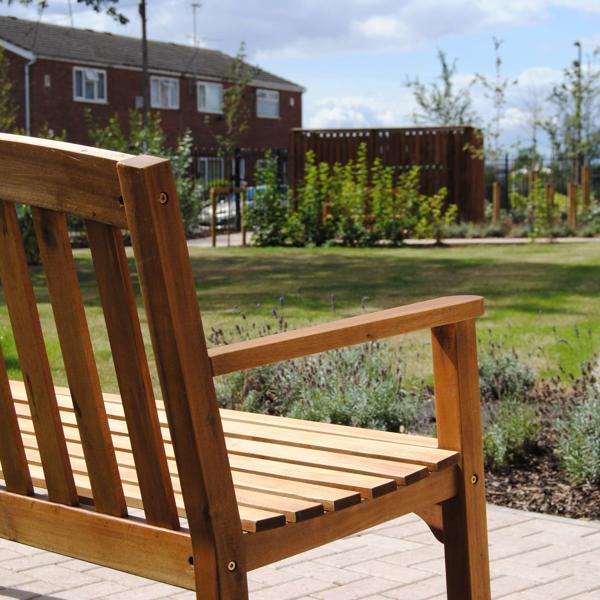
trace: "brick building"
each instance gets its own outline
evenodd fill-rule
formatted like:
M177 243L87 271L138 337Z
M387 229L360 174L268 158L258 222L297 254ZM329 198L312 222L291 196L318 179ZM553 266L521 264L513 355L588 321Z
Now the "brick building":
M35 136L44 125L57 132L66 130L68 141L85 144L90 142L86 132L85 108L90 109L97 124L105 124L116 112L125 126L128 110L143 106L142 48L140 39L93 31L32 22L11 17L0 17L0 43L9 59L16 103L19 109L18 126ZM159 111L164 129L171 143L188 127L192 132L199 175L206 179L231 176L232 167L216 156L215 134L224 133L222 109L223 90L227 88L232 57L218 51L164 42L148 41L151 111ZM290 128L301 126L303 87L258 68L247 66L253 74L245 97L249 114L249 126L240 139L241 156L240 169L242 178L251 179L254 163L268 148L286 154Z

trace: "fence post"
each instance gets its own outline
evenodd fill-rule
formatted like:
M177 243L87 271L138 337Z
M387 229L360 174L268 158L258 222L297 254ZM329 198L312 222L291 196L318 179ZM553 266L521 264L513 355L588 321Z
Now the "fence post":
M216 229L217 225L216 220L216 192L214 188L210 188L211 213L211 227L212 247L216 247L216 239L217 233Z
M582 191L583 201L583 205L585 209L589 209L590 205L590 170L589 165L583 165L581 173Z
M569 183L568 186L568 223L570 227L575 228L577 225L577 188L578 186L574 183Z
M245 221L246 207L246 189L241 189L240 194L240 212L241 226L242 246L245 247L246 245L246 225Z
M552 210L554 206L555 190L554 184L547 182L545 192L548 214Z
M501 191L501 185L499 181L494 181L492 191L493 218L493 224L497 224L500 219L500 213Z

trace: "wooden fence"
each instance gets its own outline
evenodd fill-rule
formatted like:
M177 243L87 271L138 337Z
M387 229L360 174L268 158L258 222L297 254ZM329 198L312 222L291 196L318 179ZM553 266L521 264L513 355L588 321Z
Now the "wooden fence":
M481 135L472 127L432 127L425 128L323 129L293 129L290 135L289 160L289 182L291 187L296 187L303 177L306 153L310 150L314 151L317 162L344 163L355 159L360 145L365 142L369 163L379 156L385 165L397 167L401 170L407 170L416 165L421 167L422 193L434 194L444 185L448 190L448 202L456 204L461 220L481 222L484 218L484 161L473 151L481 146Z

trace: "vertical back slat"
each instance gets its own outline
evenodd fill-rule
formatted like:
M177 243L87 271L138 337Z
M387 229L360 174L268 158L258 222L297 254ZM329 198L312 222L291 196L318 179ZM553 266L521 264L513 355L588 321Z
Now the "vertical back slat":
M66 216L60 212L34 207L32 211L34 225L44 269L72 400L76 416L94 499L95 506L98 511L116 516L127 515L127 510L105 409L98 375L67 228Z
M176 456L186 510L191 530L197 588L200 597L243 598L247 596L241 524L237 507L200 315L175 185L169 161L147 157L139 157L119 163L117 167L150 329L155 355ZM209 584L216 579L217 589Z
M88 240L94 263L99 292L103 308L124 411L132 447L146 519L151 525L179 529L179 519L165 453L145 350L136 307L135 298L128 267L121 230L93 221L86 221Z
M28 398L41 457L49 497L53 501L76 506L78 499L58 408L34 294L30 278L19 225L14 204L0 201L0 274Z
M25 454L22 438L20 432L2 350L0 348L0 463L7 490L14 493L29 495L33 494L33 486Z

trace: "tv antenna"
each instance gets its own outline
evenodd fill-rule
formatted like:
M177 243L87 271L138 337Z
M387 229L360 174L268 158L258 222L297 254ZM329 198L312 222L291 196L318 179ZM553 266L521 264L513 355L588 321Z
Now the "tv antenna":
M197 34L197 11L201 8L202 4L199 2L193 2L191 5L193 12L193 44L194 48L198 48L199 44L199 40Z

